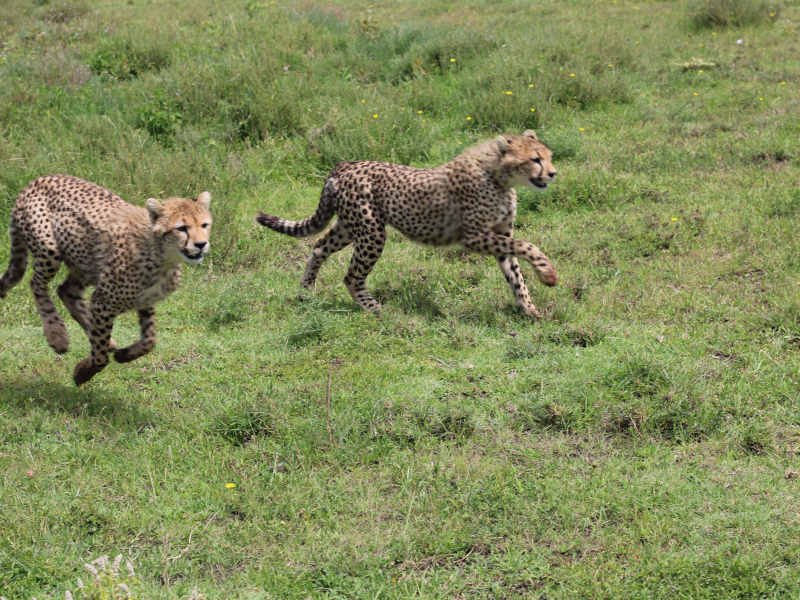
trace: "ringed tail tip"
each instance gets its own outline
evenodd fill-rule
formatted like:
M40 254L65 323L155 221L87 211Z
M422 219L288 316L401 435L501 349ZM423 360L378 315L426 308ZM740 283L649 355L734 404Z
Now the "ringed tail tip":
M280 219L275 216L266 214L260 211L256 218L255 221L263 226L267 226L274 225L278 223Z

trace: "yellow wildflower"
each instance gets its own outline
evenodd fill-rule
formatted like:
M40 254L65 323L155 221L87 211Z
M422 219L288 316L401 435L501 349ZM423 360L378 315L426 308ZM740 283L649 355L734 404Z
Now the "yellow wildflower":
M472 120L472 117L471 116L467 116L466 119L468 121Z
M570 72L569 77L574 78L576 76L575 73L571 73Z
M232 489L237 487L235 483L226 483L225 486L228 489Z
M375 113L372 115L374 119L377 119L379 115L376 113Z

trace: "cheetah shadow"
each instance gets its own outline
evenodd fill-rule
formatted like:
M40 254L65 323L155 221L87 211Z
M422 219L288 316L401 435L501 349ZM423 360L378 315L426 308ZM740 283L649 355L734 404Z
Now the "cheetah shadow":
M384 285L375 288L375 296L384 306L392 306L405 313L412 314L423 318L430 323L454 317L444 310L435 299L436 291L430 286L422 282L404 283L401 288L395 288ZM488 326L496 326L500 316L515 323L521 327L535 323L537 321L523 314L513 302L500 302L484 306L462 308L458 311L459 319L474 323L481 323ZM546 318L552 318L549 309L541 309Z
M435 321L447 317L446 313L434 299L434 290L429 286L416 282L405 282L401 287L397 288L386 285L379 285L374 290L375 296L382 305L392 307L405 313L415 314L429 321Z
M36 410L42 410L57 414L65 414L80 419L90 419L117 431L140 431L154 425L157 420L154 414L128 402L123 396L101 390L90 390L73 386L50 382L25 380L0 384L0 411L6 411L26 414Z

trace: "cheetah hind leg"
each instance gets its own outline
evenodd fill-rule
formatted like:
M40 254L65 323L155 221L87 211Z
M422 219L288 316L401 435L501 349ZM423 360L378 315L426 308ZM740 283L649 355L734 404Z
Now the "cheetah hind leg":
M337 221L331 229L315 243L312 253L306 265L305 271L301 283L301 289L299 293L299 298L304 299L308 297L310 292L314 290L317 276L320 268L327 258L332 254L346 247L351 241L351 237L346 228Z
M386 238L386 233L383 227L372 228L371 235L357 238L354 243L354 251L344 282L349 292L353 298L363 309L376 312L380 311L381 305L369 292L366 286L366 279L382 252Z
M60 267L60 262L57 258L36 256L34 262L34 272L30 284L34 297L35 303L43 323L43 331L48 343L57 354L64 354L69 348L69 336L64 322L59 315L49 295L48 285Z
M90 309L90 320L93 326L89 334L91 347L90 356L80 361L74 369L73 378L76 385L81 385L89 380L106 367L109 361L109 347L110 335L116 314L104 307L101 303L95 300L99 293L95 290Z
M9 263L7 270L0 278L0 299L4 298L7 292L17 284L23 277L27 267L28 261L28 250L23 237L16 224L16 220L12 218L10 226L11 252Z
M89 312L83 296L85 285L80 278L75 273L70 272L66 280L58 287L57 291L60 298L76 322L78 322L86 333L87 337L91 338L90 330L91 328ZM112 337L109 342L109 349L114 350L118 347Z

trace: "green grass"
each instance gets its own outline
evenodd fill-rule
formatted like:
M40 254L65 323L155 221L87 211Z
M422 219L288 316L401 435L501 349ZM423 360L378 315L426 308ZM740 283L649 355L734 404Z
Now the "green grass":
M800 543L798 539L800 448L800 124L798 2L504 2L297 3L237 1L90 3L77 0L7 0L0 21L0 222L6 222L17 193L35 176L63 171L97 182L139 205L148 197L212 192L212 254L157 311L158 346L150 355L128 365L112 364L83 389L72 386L72 367L89 352L84 334L69 321L73 347L61 358L48 348L26 283L0 303L0 594L11 599L101 597L100 580L78 593L77 578L93 581L82 565L104 554L132 559L136 578L121 569L136 598L276 599L337 598L793 598L800 595ZM378 317L359 312L341 282L350 252L337 253L322 269L315 294L300 302L296 291L312 240L292 240L254 225L258 209L295 219L312 214L328 168L342 159L388 160L421 166L441 164L478 139L532 127L553 148L560 179L544 193L521 190L517 235L538 244L553 260L563 285L543 289L525 266L535 302L546 314L538 323L520 316L495 261L454 248L422 248L394 233L368 282L386 309ZM134 314L118 319L115 339L124 344L139 334ZM0 270L8 264L8 234L0 229Z

